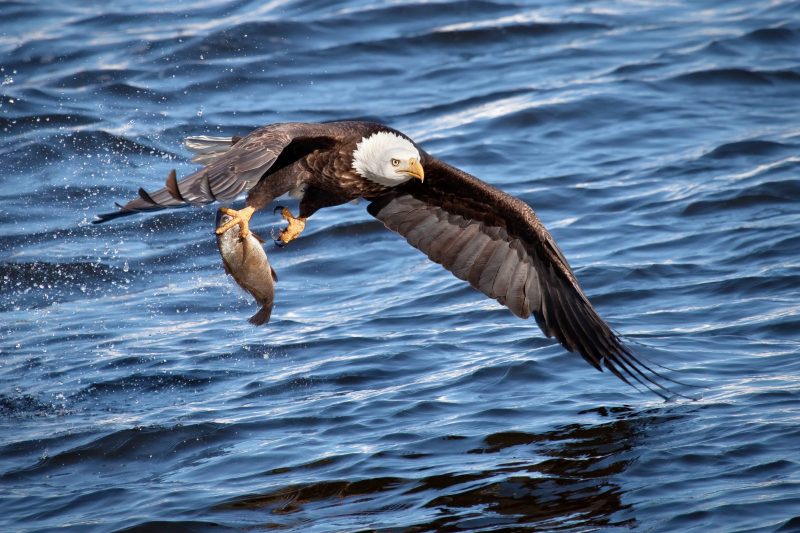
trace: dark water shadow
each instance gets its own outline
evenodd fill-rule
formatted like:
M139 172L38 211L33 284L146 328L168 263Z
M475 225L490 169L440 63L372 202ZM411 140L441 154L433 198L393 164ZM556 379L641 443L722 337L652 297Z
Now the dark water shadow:
M601 408L592 412L611 420L597 424L571 424L541 433L513 432L492 433L482 437L448 436L456 453L438 446L435 453L428 453L416 442L403 458L418 463L417 473L436 470L434 475L370 477L359 479L335 479L282 486L263 493L237 497L214 506L213 511L236 515L252 526L255 521L265 528L293 528L309 522L336 524L352 530L389 531L456 531L507 528L562 530L578 528L634 527L637 522L628 512L620 518L617 513L631 509L624 501L624 490L615 480L638 456L636 448L653 426L677 418L658 410L638 414L626 408L611 410ZM485 460L474 462L474 455L486 455ZM474 472L464 465L476 465ZM369 517L381 515L374 523ZM253 513L264 514L256 519Z

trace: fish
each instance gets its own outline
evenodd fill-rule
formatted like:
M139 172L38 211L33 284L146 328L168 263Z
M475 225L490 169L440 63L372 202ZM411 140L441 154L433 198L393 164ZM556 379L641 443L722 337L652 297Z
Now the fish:
M272 311L274 300L274 286L277 281L277 275L271 266L263 246L265 241L252 232L244 240L240 236L240 228L237 224L223 233L216 236L218 247L226 273L232 276L235 282L246 291L261 305L261 309L249 319L250 324L263 325L269 321ZM219 209L216 219L216 227L220 227L232 218Z

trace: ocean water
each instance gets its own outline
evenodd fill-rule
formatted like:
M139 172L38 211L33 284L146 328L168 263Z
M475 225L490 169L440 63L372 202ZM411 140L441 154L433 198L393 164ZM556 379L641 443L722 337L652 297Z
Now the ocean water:
M295 531L799 531L800 517L800 1L617 0L533 2L469 0L415 1L37 1L5 0L0 9L0 531L217 531L245 529ZM138 188L156 189L172 167L184 176L194 169L181 142L186 135L239 135L269 122L353 119L381 120L413 136L427 151L528 201L552 232L598 310L638 353L671 369L666 374L699 387L685 390L700 399L663 401L597 371L543 336L532 320L522 321L431 262L366 214L364 202L314 214L301 238L284 249L266 249L279 278L272 321L259 329L246 322L257 306L224 274L213 236L215 205L90 224L94 216L134 197ZM266 210L253 218L254 229L266 236L284 224Z

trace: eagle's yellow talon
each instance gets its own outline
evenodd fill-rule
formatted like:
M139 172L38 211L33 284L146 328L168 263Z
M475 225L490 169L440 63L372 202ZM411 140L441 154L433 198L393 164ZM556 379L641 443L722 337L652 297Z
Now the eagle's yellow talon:
M281 215L288 221L288 226L279 233L278 237L278 241L284 245L289 243L300 235L304 229L306 222L306 217L294 217L288 208L281 208Z
M240 227L240 238L244 239L250 234L249 225L249 221L256 209L248 206L240 210L236 210L228 208L219 208L223 213L231 217L229 221L215 229L216 234L222 234L238 224Z

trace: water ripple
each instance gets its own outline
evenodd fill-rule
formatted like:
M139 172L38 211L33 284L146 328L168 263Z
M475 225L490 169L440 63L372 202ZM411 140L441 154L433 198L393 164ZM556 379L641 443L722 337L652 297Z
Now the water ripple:
M324 531L603 530L624 528L660 531L794 531L798 526L797 400L800 209L797 109L799 32L796 0L765 3L618 2L524 4L485 0L400 1L231 0L54 5L42 10L14 0L0 6L0 224L0 503L1 530L47 531L60 527L108 531L285 529ZM414 136L426 150L522 198L550 229L597 309L641 357L666 368L664 374L702 387L685 391L699 400L664 402L621 385L542 336L533 320L521 321L426 259L364 212L364 202L322 210L310 219L303 237L285 249L266 248L279 277L273 321L261 329L247 324L254 303L223 272L212 232L215 206L132 217L97 227L92 216L136 195L138 188L157 189L173 167L181 177L195 170L181 142L188 135L239 135L268 122L337 120L347 118L380 119ZM284 223L266 210L253 218L254 230L266 238Z

